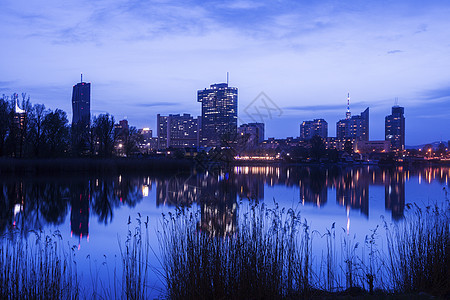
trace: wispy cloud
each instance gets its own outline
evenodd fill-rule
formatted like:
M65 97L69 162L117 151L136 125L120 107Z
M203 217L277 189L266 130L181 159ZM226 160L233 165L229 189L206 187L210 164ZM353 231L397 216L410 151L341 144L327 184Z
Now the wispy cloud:
M404 51L396 49L397 50L393 50L387 51L387 54L396 54L404 52Z
M156 102L138 103L134 104L134 106L143 107L152 107L163 106L161 107L168 106L176 106L181 105L181 103L173 102L168 102L162 101L160 102Z

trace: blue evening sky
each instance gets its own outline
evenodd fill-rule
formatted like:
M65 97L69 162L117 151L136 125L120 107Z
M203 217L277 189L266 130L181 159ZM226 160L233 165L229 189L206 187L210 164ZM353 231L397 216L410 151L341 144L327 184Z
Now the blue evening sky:
M433 141L450 139L450 1L444 1L229 1L191 1L85 0L71 1L49 0L44 1L2 0L0 6L0 94L28 92L33 103L43 103L51 109L62 108L71 116L71 87L78 82L82 71L84 80L92 83L91 107L93 114L108 112L118 120L127 118L130 124L139 128L149 127L155 131L156 114L185 113L199 115L201 110L195 92L212 84L226 81L226 72L230 72L230 85L239 88L239 115L241 122L253 121L244 111L258 109L266 124L266 137L298 136L300 121L323 117L329 122L329 136L335 136L336 121L345 117L347 92L351 92L351 112L356 115L370 106L370 138L374 140L384 139L384 117L388 115L397 97L399 105L405 106L407 145L415 145ZM253 101L263 91L270 99ZM264 103L274 110L266 111Z

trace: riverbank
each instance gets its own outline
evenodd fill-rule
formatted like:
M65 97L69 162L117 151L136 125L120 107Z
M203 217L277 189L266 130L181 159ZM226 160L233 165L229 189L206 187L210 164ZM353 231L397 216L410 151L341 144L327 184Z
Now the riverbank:
M0 175L21 175L26 174L37 175L56 174L79 173L87 173L116 174L134 172L187 172L191 171L194 165L194 161L187 159L179 159L160 157L151 157L147 158L69 158L35 159L22 159L4 158L0 159Z

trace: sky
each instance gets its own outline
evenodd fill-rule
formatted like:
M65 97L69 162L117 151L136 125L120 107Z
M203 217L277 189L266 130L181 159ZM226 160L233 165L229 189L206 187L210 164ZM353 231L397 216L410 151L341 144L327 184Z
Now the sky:
M370 107L370 140L384 140L384 118L391 113L391 107L397 103L405 108L407 145L417 145L440 140L450 140L450 1L312 1L193 1L84 0L72 1L48 0L44 1L0 0L0 94L28 93L33 104L41 103L52 109L64 109L72 119L71 97L73 85L80 81L81 72L84 81L91 82L91 113L95 115L108 112L118 121L126 118L129 124L138 128L149 127L156 133L156 115L189 113L196 116L201 114L201 105L197 101L197 91L216 83L225 82L229 71L229 84L238 88L238 114L240 123L264 121L266 137L298 137L301 121L323 118L328 122L329 136L336 136L336 121L344 118L347 107L347 93L350 93L350 109L353 115L361 113L366 107Z

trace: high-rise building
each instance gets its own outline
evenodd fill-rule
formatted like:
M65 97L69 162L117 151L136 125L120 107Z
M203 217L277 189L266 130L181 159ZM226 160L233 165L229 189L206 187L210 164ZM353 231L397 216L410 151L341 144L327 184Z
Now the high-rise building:
M209 89L199 90L198 93L198 102L202 102L201 129L201 137L200 146L211 147L229 146L236 143L237 133L237 99L238 92L237 88L228 86L228 83L212 84Z
M83 82L81 75L81 82L73 86L72 101L72 110L73 114L72 119L72 151L77 155L84 155L88 154L90 150L89 141L90 113L90 83Z
M157 114L157 131L158 143L158 147L159 149L163 149L167 147L167 122L168 116L162 116L159 114Z
M337 122L336 131L336 135L339 140L348 140L352 142L357 141L369 141L369 108L365 108L367 109L359 115L351 116L349 105L350 99L348 95L347 101L348 103L346 115L346 118L341 120Z
M72 125L82 125L82 127L89 127L90 121L90 83L83 82L81 77L81 82L73 86L72 103L73 117L72 121Z
M300 138L304 140L308 140L317 135L324 139L328 138L328 123L323 119L315 119L312 121L303 121L300 125Z
M159 142L159 148L163 149L164 148L173 147L178 148L193 147L197 147L199 143L199 130L198 119L193 117L189 114L185 114L181 115L179 114L166 116L162 116L158 114L157 119L157 126Z
M264 141L264 123L263 123L255 122L257 123L253 123L243 124L238 127L237 131L239 138L244 137L246 144L252 146L256 146L260 144Z
M391 142L391 150L396 151L401 151L405 150L405 125L404 108L396 105L392 107L392 114L385 117L385 140Z

